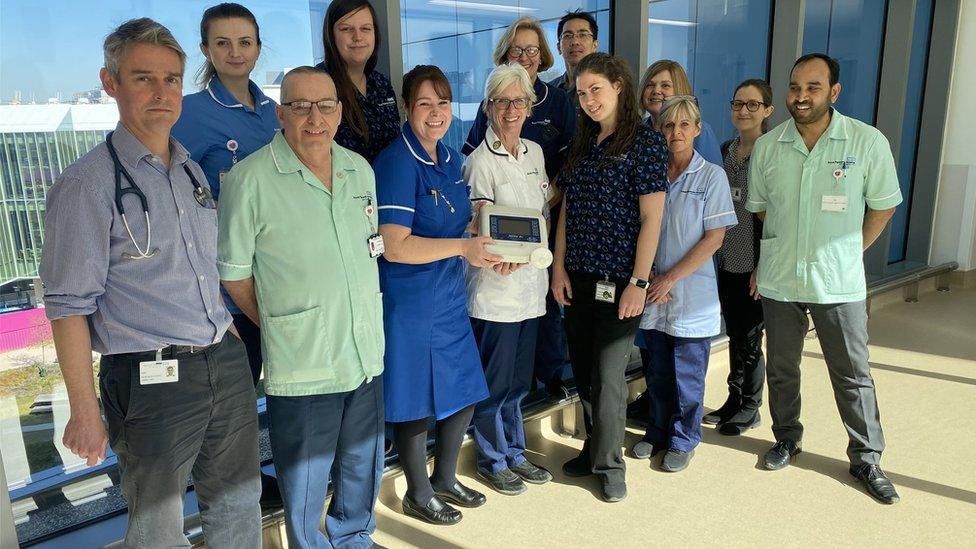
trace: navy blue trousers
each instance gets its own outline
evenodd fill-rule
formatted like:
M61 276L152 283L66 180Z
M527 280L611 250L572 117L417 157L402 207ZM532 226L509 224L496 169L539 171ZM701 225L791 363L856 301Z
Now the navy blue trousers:
M654 444L667 444L671 448L687 452L692 450L700 443L705 379L710 352L711 338L691 338L675 337L658 330L641 330L650 355L650 361L645 372L650 405L649 418L645 439Z
M373 508L378 494L383 468L384 442L384 418L382 377L377 377L350 392L293 397L267 396L270 437L278 483L282 494L288 543L291 548L373 547L370 535L375 531ZM330 479L333 486L333 494L326 518L327 537L319 528Z
M478 457L478 469L494 473L524 463L525 439L521 402L531 388L539 318L509 323L488 321L472 318L471 323L482 361L489 390L489 397L477 404L472 421Z

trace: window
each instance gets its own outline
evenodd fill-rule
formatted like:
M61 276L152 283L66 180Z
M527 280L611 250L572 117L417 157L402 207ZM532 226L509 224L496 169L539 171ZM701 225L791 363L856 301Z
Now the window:
M742 0L731 2L724 0L650 0L648 28L648 64L665 58L679 62L687 72L702 111L702 118L712 126L720 142L735 136L728 105L737 84L750 78L768 79L768 64L771 27L771 0Z
M482 99L487 76L494 67L491 57L496 44L508 26L520 17L531 16L541 20L546 33L547 42L555 57L555 65L549 70L538 75L541 80L550 81L565 72L565 65L556 50L556 33L558 21L566 12L581 9L591 12L598 20L600 51L608 51L610 40L609 0L510 0L506 2L456 2L452 0L401 0L401 28L403 44L403 66L405 72L419 64L431 64L439 66L452 84L454 120L445 141L452 148L460 151Z

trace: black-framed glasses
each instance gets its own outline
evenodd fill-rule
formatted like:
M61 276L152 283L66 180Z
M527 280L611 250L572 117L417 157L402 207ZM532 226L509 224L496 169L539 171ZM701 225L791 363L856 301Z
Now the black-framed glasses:
M735 100L731 100L730 105L732 110L737 112L741 110L745 106L749 112L756 112L762 107L767 105L763 102L754 100L745 101Z
M560 36L560 40L566 42L570 42L575 38L583 42L589 41L594 39L594 35L588 31L580 31L575 33L567 31Z
M317 101L298 100L280 103L283 106L288 106L294 114L301 116L309 115L314 104L321 114L329 115L335 112L338 106L339 101L335 99L326 99Z
M509 99L505 98L493 98L488 101L501 110L507 110L510 105L519 110L524 110L528 105L528 99L524 98Z
M538 46L531 46L524 48L513 46L508 49L508 54L511 58L516 59L522 56L523 53L531 58L538 56L541 50Z

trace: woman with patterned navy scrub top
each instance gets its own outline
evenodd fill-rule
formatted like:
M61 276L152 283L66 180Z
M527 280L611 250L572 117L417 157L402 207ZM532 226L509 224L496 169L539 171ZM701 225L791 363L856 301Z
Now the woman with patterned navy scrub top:
M667 179L667 151L663 136L641 123L630 69L622 59L603 53L593 53L583 58L577 68L577 91L581 114L567 163L558 178L566 192L558 225L551 287L557 301L566 307L566 329L571 362L583 408L587 438L580 455L562 465L566 476L597 475L601 480L603 500L613 502L626 498L625 467L621 450L624 440L627 390L625 372L646 299L646 290L661 228Z
M260 89L249 77L260 54L261 46L259 27L252 13L240 4L225 3L206 9L201 22L201 49L206 59L198 78L204 90L184 97L181 115L171 133L188 151L193 159L200 164L207 178L215 200L219 201L220 186L225 176L236 163L269 143L279 128L274 101L264 95ZM233 316L235 324L246 347L255 386L261 374L262 362L259 328L250 321L222 290L225 303Z
M386 249L379 265L386 339L384 382L386 420L394 424L394 437L408 486L402 503L405 514L436 524L453 524L462 519L461 513L446 502L474 508L485 503L485 496L460 484L455 475L462 438L471 420L475 405L489 395L467 310L464 259L474 267L492 267L502 260L483 248L493 241L486 237L463 238L471 216L470 193L462 178L462 157L441 142L451 123L451 90L448 80L436 66L417 66L404 76L402 97L407 117L401 136L377 156L374 163L380 230ZM433 475L428 479L426 445L429 419L436 419L435 461Z
M372 163L378 153L388 146L400 132L400 117L393 88L389 79L375 69L381 40L375 12L368 0L335 0L329 6L323 24L323 40L325 60L316 66L329 72L335 83L338 97L343 106L342 121L335 135L335 142L360 154Z

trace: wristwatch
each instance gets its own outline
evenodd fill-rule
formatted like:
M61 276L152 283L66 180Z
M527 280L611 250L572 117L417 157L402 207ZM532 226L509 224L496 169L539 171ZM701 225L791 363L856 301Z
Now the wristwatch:
M630 283L642 289L647 289L648 285L648 281L640 278L633 277L630 279Z

